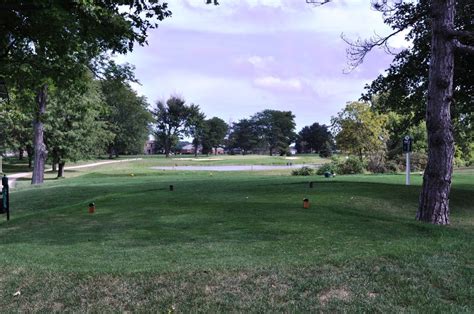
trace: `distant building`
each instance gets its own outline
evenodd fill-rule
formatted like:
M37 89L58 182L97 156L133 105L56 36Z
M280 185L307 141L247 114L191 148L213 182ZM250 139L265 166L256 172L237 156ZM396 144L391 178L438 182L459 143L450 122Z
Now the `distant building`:
M184 145L180 150L180 153L183 154L194 154L195 152L195 148L193 144L186 144L188 145ZM197 154L201 154L202 152L202 147L200 144L197 149Z
M144 146L144 154L146 155L150 155L155 153L156 152L156 148L157 146L156 141L152 140L147 140Z
M211 154L218 155L223 155L225 152L224 148L220 147L216 148L212 148L211 150Z

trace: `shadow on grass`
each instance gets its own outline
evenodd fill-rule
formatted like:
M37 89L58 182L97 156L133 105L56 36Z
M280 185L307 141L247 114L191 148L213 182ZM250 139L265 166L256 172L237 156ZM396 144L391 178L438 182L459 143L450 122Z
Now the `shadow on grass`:
M291 240L292 236L307 242L324 232L336 234L335 239L361 238L365 241L379 241L445 237L458 236L460 231L454 228L444 228L423 224L414 221L420 186L399 186L389 183L337 181L319 181L313 189L309 189L307 180L287 183L275 182L274 178L254 181L243 178L235 181L230 181L224 176L210 180L204 179L178 182L173 193L169 191L168 183L151 181L145 182L127 181L127 184L115 181L72 186L57 186L19 191L12 196L12 220L8 224L2 223L4 230L0 231L2 244L27 243L66 245L82 242L115 241L121 245L141 246L196 242L205 243L215 241L241 242ZM468 191L452 188L452 206L458 206L464 210L472 212ZM308 195L315 203L309 211L301 210L300 195ZM98 204L97 214L87 215L87 206L91 202Z

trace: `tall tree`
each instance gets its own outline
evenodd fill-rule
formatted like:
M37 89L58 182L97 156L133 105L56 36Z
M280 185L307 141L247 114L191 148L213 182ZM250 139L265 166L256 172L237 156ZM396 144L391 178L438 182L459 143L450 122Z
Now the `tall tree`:
M244 154L249 152L258 147L260 141L258 134L257 127L254 122L248 119L243 119L238 122L233 124L229 136L229 146L234 149L237 148L242 150Z
M197 110L194 110L189 118L189 123L188 121L189 129L189 134L193 139L192 144L194 148L194 153L195 157L197 157L199 146L202 145L202 138L203 140L205 129L206 131L205 115L198 107Z
M76 83L77 78L81 76L87 67L97 69L97 60L103 60L106 52L125 53L133 49L135 43L145 44L148 30L158 25L151 18L156 17L159 21L170 14L166 3L162 3L158 0L90 1L57 0L47 1L32 0L34 1L11 1L2 5L0 12L0 71L13 85L27 82L28 89L36 92L36 115L34 125L35 161L32 184L43 183L44 165L47 155L44 143L44 126L48 89L51 84L61 87ZM128 6L128 10L122 9Z
M190 126L192 122L192 118L199 113L199 106L195 105L186 105L184 100L176 96L171 96L166 102L160 101L157 102L155 107L152 112L155 122L155 134L156 138L164 148L166 157L170 156L171 149L178 140L183 136L189 134Z
M58 177L64 177L64 165L68 162L94 157L104 152L109 143L114 138L114 134L110 132L106 122L103 118L103 112L107 110L106 105L103 99L99 82L93 80L89 77L83 79L90 81L87 85L78 89L71 88L67 90L55 89L51 94L51 99L47 117L45 121L45 140L53 165L58 164Z
M101 81L101 85L105 100L108 107L106 118L109 124L110 129L116 135L109 146L109 157L120 154L137 154L141 152L150 132L149 126L153 120L151 113L147 110L148 104L145 98L138 96L128 82L135 81L133 74L133 67L127 64L123 65L118 65L112 62L104 73L104 77Z
M303 152L307 153L318 152L318 154L321 150L326 149L326 143L332 144L332 137L326 125L321 125L316 122L310 126L306 126L298 133L298 137L296 141L296 147L299 152Z
M271 155L272 155L276 149L279 153L287 152L289 146L296 136L294 132L295 127L294 116L291 111L268 110L268 109L254 115L251 120L256 124L257 132Z
M223 144L226 135L228 130L228 126L225 121L217 117L210 118L212 119L205 120L205 125L203 134L202 138L203 148L206 152L214 150L213 154L217 154L218 146Z
M333 129L337 145L340 149L348 153L356 155L362 160L364 156L375 154L381 151L385 151L388 138L388 133L386 128L387 116L379 114L372 110L369 104L360 102L349 102L346 106L337 116L332 118Z
M33 135L33 131L32 122L34 113L32 107L28 105L34 97L29 91L10 90L10 94L9 101L0 101L0 124L2 128L0 135L0 147L14 151L18 151L20 160L23 159L25 150L27 152L29 167L31 168L32 164L33 150L33 145L32 141Z
M426 122L428 134L428 163L423 176L423 186L420 198L416 219L427 222L444 225L449 224L449 198L453 165L454 147L453 126L451 118L451 108L453 103L454 57L456 53L469 54L474 54L474 32L472 28L472 13L470 17L470 26L466 28L464 24L455 24L456 0L422 0L414 2L380 0L372 3L374 8L384 13L385 21L394 29L393 33L385 37L379 37L353 43L349 55L354 65L360 64L367 53L375 47L386 46L390 37L412 27L429 16L430 47L429 65L426 94ZM331 2L331 0L306 0L306 2L317 4L323 4ZM460 12L471 9L469 0ZM472 69L472 63L467 67Z

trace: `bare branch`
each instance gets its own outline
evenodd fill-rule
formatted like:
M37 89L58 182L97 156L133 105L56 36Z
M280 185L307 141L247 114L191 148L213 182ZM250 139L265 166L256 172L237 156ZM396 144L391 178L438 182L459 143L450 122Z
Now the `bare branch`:
M368 39L363 39L359 38L354 41L347 39L344 34L341 34L341 37L349 46L346 51L347 53L349 69L344 72L350 72L358 66L363 63L365 56L373 49L377 47L383 47L386 52L393 54L393 53L388 45L388 40L392 37L405 30L401 28L384 37L382 37L376 34L372 37Z
M453 41L453 44L456 49L457 50L463 52L469 53L470 54L474 54L474 46L468 45L462 43L458 40L457 39Z
M317 5L318 6L323 5L327 3L331 2L331 0L306 0L306 3L309 4Z

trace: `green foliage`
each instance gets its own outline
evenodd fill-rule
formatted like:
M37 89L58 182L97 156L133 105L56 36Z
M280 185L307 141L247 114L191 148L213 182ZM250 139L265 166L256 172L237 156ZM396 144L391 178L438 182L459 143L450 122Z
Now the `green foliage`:
M315 171L314 169L306 166L303 166L303 167L292 170L291 175L294 176L309 176L314 175Z
M376 103L377 110L381 112L395 112L407 119L408 125L418 125L425 120L426 112L425 108L429 77L429 63L431 56L431 15L429 11L429 1L419 1L415 2L406 2L388 15L385 16L385 23L393 27L404 25L411 25L407 38L412 44L412 48L403 50L397 54L391 66L367 87L367 92L364 96L364 100L370 100L376 95L381 96L380 101ZM468 160L469 145L474 141L474 131L472 127L474 123L472 114L474 87L474 71L471 70L474 63L474 55L459 51L454 54L454 65L453 96L456 105L450 107L454 134L456 144L464 154L457 155L461 159ZM460 0L455 2L456 8L455 22L456 28L466 31L474 31L472 20L474 13L474 8L471 0ZM413 19L414 15L420 18Z
M34 115L33 107L34 97L27 91L12 90L10 93L10 101L0 101L0 124L2 129L0 133L0 149L2 146L4 150L26 150L32 147L33 128L32 123Z
M319 152L319 156L323 158L327 158L332 156L333 154L332 149L333 151L333 145L330 143L333 142L326 141L323 145Z
M167 157L170 156L171 148L176 145L181 137L185 135L189 135L190 130L192 127L194 119L200 112L199 106L193 104L189 105L186 105L184 100L176 96L171 96L166 102L160 101L157 102L155 107L152 112L152 114L155 120L155 124L154 128L156 140L163 146Z
M261 142L271 155L273 154L275 150L279 152L287 150L289 146L296 136L294 132L295 124L294 119L294 115L289 111L265 110L255 114L251 120L255 125L256 130Z
M337 163L337 174L360 174L364 172L365 165L363 161L362 161L358 158L354 156L349 156L349 157Z
M317 171L316 174L319 175L323 175L327 172L333 174L337 172L337 162L336 162L333 160L332 162L326 163L320 166Z
M251 120L247 119L243 119L238 122L233 124L230 132L229 139L229 147L242 149L244 153L248 153L257 148L259 144L259 137L256 125Z
M387 116L376 113L371 108L368 103L356 102L347 103L345 108L335 117L332 118L333 130L336 134L336 142L339 149L350 154L357 155L361 161L364 155L367 155L380 152L385 151L388 138L388 134L385 127L387 120Z
M201 140L203 147L203 153L209 153L213 149L211 148L216 148L224 143L224 139L228 131L228 127L227 123L223 120L217 117L214 117L208 120L205 120L204 125L205 125Z
M330 157L331 153L331 144L333 140L331 134L328 129L327 125L321 125L318 123L314 123L310 126L305 126L298 134L296 141L296 148L299 153L314 153L312 152L321 153L322 151L323 157Z
M131 87L128 82L134 80L132 72L133 68L127 65L122 66L112 65L108 70L106 77L101 82L101 86L105 101L108 107L106 118L111 131L115 134L113 141L109 146L109 154L138 154L142 153L144 144L148 138L150 132L149 125L152 122L153 118L147 108L148 104L145 97L139 97Z
M76 161L95 157L105 152L107 147L114 137L114 133L110 132L106 121L104 120L103 115L106 110L106 105L104 101L99 82L93 80L91 76L83 78L83 82L89 82L86 87L82 86L78 89L69 88L68 90L60 89L56 89L50 96L50 101L47 112L45 124L45 142L53 163L59 163L64 165L65 162Z
M426 167L428 161L428 157L426 153L414 152L413 152L410 157L411 171L424 171ZM397 158L398 163L398 167L402 170L405 171L406 167L406 159L405 155L402 156L402 155Z

